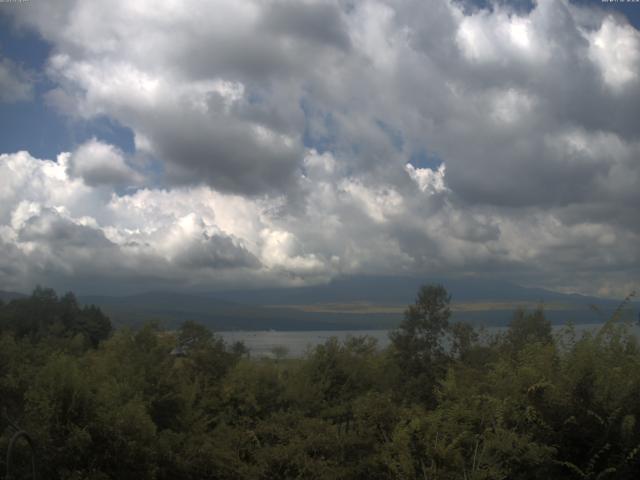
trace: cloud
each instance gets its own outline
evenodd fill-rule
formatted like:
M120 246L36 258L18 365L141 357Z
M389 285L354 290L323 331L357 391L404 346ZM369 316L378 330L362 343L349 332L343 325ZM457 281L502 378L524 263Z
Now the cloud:
M565 267L584 276L594 269L614 272L638 261L636 244L640 233L619 227L615 230L604 220L585 221L585 214L578 214L579 221L572 220L570 212L548 213L532 211L524 218L519 209L502 211L480 206L473 208L457 203L446 187L446 170L430 171L431 188L420 188L419 177L409 193L388 184L384 187L367 184L366 177L341 177L331 154L309 151L304 159L308 169L302 179L306 202L297 209L286 208L286 198L254 198L217 191L205 186L144 189L117 194L69 176L65 160L69 154L61 154L58 162L38 160L25 153L0 156L0 173L9 180L1 191L4 208L0 239L6 247L0 257L0 281L5 285L43 283L100 289L168 287L228 288L234 285L295 285L325 281L339 274L362 273L430 274L459 273L490 269L499 275L557 276Z
M168 227L164 247L170 258L178 264L191 269L210 269L215 270L244 267L251 268L260 268L260 263L257 258L244 247L242 242L232 236L221 233L209 233L210 229L202 217L198 217L194 212L180 218Z
M99 230L91 226L75 222L71 219L66 218L54 209L37 207L35 212L24 221L17 230L17 240L21 243L29 244L42 243L46 247L56 250L60 247L77 249L86 247L97 248L107 248L113 245Z
M54 47L45 72L54 86L47 97L78 122L104 116L133 131L136 151L131 158L114 147L93 139L55 161L35 160L26 152L3 156L0 215L4 240L31 265L26 236L17 230L17 219L51 208L74 223L98 230L113 245L114 275L134 275L132 269L165 282L191 281L209 285L231 282L299 284L322 281L346 273L492 274L556 288L612 291L635 283L640 267L640 218L633 209L640 203L640 129L639 32L625 20L602 9L564 1L539 0L529 9L515 9L505 2L493 2L490 8L466 8L454 1L224 1L186 5L173 2L71 2L16 10L16 22L37 30ZM145 175L132 157L150 157L160 166L158 175ZM125 192L114 186L135 186Z
M266 7L262 20L262 23L267 30L277 34L291 36L293 39L330 46L347 51L350 47L350 40L343 15L340 9L336 4L316 2L304 2L287 0L275 2Z
M9 59L0 57L0 103L10 103L31 100L33 96L33 82L30 75L21 67Z
M407 163L405 167L408 174L417 184L421 191L440 192L446 189L444 182L446 168L444 163L439 166L437 170L429 168L415 168L411 163Z
M116 186L131 185L142 183L142 176L133 170L125 161L123 153L118 149L111 145L99 141L94 138L79 146L67 159L66 164L69 175L83 179L86 184L91 186L108 185Z
M599 67L605 84L615 92L623 89L630 84L638 83L638 70L640 66L640 33L628 24L617 21L612 17L607 17L602 23L599 29L591 34L589 52L592 59Z

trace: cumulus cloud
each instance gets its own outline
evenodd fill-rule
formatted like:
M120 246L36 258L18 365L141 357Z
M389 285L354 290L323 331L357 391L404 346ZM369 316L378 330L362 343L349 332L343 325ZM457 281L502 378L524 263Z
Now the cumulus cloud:
M69 175L66 163L69 154L61 154L57 162L36 159L24 153L0 156L0 173L9 180L1 191L5 208L0 233L2 243L11 247L0 258L3 284L26 286L43 280L58 284L87 277L134 284L136 280L145 279L153 285L162 282L173 285L198 279L214 283L217 273L237 269L259 269L261 263L245 247L242 240L220 229L214 222L212 207L195 192L192 199L189 191L174 191L166 198L166 192L142 190L132 195L120 197ZM168 205L161 205L164 197Z
M621 90L630 84L638 82L638 71L640 67L640 33L632 27L626 23L617 21L612 17L607 17L602 23L598 30L590 34L589 52L592 59L598 66L606 85L615 91Z
M441 192L446 189L444 181L446 167L444 163L439 166L437 170L429 168L416 168L411 163L407 163L405 167L408 174L417 184L421 191Z
M188 280L207 286L224 286L233 281L291 284L325 281L335 275L362 270L380 271L391 268L411 268L412 257L401 248L393 233L393 222L407 214L407 208L399 192L392 186L372 188L356 178L338 179L331 166L336 163L332 156L310 151L304 161L310 168L304 180L308 188L308 201L301 211L288 212L285 198L249 198L217 191L205 186L164 189L142 189L118 195L69 174L68 154L61 154L57 162L35 159L25 152L0 157L0 174L9 180L1 191L4 209L0 237L18 253L23 270L20 277L23 284L44 279L57 282L89 272L119 279L151 278L175 285ZM2 271L11 271L16 262L14 257L2 256Z
M91 186L106 185L116 186L121 185L134 185L142 182L142 176L127 165L122 152L113 146L93 138L79 146L73 153L65 158L68 172L71 176L82 178L86 184Z
M36 30L54 46L45 72L55 85L47 98L78 121L107 116L134 132L136 154L151 157L161 165L162 180L151 184L120 150L94 139L52 162L21 153L2 156L8 185L0 187L3 241L8 245L7 258L23 255L26 266L35 261L29 246L47 242L20 230L23 219L54 212L70 222L102 233L124 276L130 264L148 277L174 281L188 277L203 284L230 281L298 283L321 281L344 273L491 273L556 288L623 290L638 281L640 218L633 209L640 203L640 126L639 33L626 19L602 8L563 1L540 0L530 9L515 9L506 2L494 2L487 8L465 8L457 1L224 1L184 5L173 2L88 2L70 1L16 10L16 21ZM124 193L109 188L129 185L138 188Z

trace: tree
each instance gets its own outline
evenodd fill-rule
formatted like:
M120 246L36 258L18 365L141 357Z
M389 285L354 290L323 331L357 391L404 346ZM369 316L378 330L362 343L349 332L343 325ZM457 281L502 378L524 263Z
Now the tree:
M427 285L420 288L415 303L405 310L405 318L397 330L391 332L390 337L392 342L394 358L400 368L407 394L412 398L432 404L434 400L434 394L433 390L437 380L443 376L446 370L447 356L441 341L449 329L449 319L451 314L449 306L451 297L442 285Z
M194 321L189 320L182 323L178 331L178 342L181 346L193 349L203 348L210 346L214 339L213 333L205 326Z
M91 305L82 309L75 319L75 326L71 330L84 334L94 348L102 341L108 338L112 331L112 326L109 319L98 307Z
M193 321L185 321L178 330L177 340L179 348L188 356L185 364L190 366L192 373L204 374L212 380L220 380L240 358L245 355L245 351L238 344L229 351L223 339L205 326Z
M80 307L74 293L68 293L59 298L53 289L37 287L30 297L13 300L8 304L0 308L0 326L2 330L10 331L18 338L27 338L36 343L43 339L59 341L80 336L90 345L95 348L102 341L109 337L112 331L112 326L108 317L97 307L92 305Z
M524 309L520 308L515 311L513 318L509 325L509 329L507 333L506 339L514 350L520 350L528 344L536 342L546 344L552 343L553 339L552 334L551 323L546 319L542 307L538 307L535 311L528 313Z

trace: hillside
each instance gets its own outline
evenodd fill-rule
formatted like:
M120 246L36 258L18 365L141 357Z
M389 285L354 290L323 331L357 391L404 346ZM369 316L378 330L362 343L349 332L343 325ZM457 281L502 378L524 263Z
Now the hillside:
M1 291L0 289L0 301L7 302L11 301L12 300L21 298L25 298L27 296L24 294L15 292L7 291Z
M185 319L203 323L216 330L339 330L393 328L402 320L405 306L413 302L415 293L422 283L443 283L452 296L453 319L479 325L506 325L517 307L532 309L542 303L549 319L556 324L571 321L578 323L599 323L614 311L621 301L576 295L569 295L542 289L528 288L506 282L488 281L473 279L440 279L432 280L408 277L344 277L325 285L293 288L221 291L192 294L172 292L151 292L127 296L80 296L81 303L98 305L109 314L116 324L137 324L153 319L173 328Z

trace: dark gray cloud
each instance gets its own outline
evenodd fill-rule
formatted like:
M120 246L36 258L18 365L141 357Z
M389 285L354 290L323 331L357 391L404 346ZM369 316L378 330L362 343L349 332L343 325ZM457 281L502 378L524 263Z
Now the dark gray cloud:
M260 263L258 259L244 247L240 245L230 237L222 235L211 235L203 234L203 238L199 241L193 242L188 248L183 250L176 258L176 261L188 268L207 269L251 268L255 269L260 267Z
M155 153L167 161L167 170L171 180L177 183L196 183L203 182L222 190L250 194L272 193L276 190L285 190L291 185L294 173L303 151L297 140L284 138L279 133L271 131L257 123L246 122L237 118L231 121L214 111L197 114L178 123L179 113L172 115L170 111L165 115L148 119L142 127L142 132L148 132L147 138L153 142Z
M275 2L267 6L262 21L267 30L279 35L289 35L295 40L307 41L335 47L344 50L349 49L350 45L349 33L341 11L337 5L328 3L311 3L289 0Z
M32 242L41 244L46 247L51 247L55 250L88 248L93 249L108 249L116 246L109 241L100 230L87 226L77 224L70 220L63 217L51 209L43 209L41 212L27 219L18 231L18 241L23 242Z

